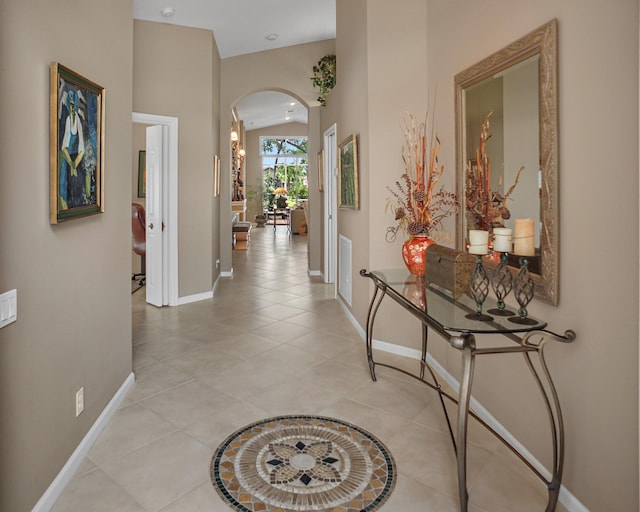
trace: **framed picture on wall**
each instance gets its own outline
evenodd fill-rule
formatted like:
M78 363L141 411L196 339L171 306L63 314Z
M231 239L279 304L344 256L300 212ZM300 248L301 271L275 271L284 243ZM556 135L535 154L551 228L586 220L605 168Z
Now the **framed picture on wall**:
M357 136L353 133L343 142L339 145L338 174L338 207L343 208L359 209L358 181Z
M318 188L321 193L324 189L324 149L318 152L317 160L318 170Z
M51 67L50 100L50 222L54 224L71 219L104 212L104 117L105 107L104 103L105 89L95 83L58 63L53 63Z
M214 166L213 189L213 196L218 197L220 193L220 159L218 155L214 155Z
M138 167L138 191L137 196L140 198L146 198L146 150L139 150Z

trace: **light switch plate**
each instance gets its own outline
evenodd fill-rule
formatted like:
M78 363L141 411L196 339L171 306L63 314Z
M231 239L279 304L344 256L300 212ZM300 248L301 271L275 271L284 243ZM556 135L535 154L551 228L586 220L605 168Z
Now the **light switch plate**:
M17 318L17 290L13 289L0 295L0 329L11 323L15 322Z

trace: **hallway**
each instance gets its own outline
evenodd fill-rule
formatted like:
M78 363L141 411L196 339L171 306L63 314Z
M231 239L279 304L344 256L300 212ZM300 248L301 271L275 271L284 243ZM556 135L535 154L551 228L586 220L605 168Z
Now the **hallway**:
M234 277L220 279L213 299L176 307L158 309L144 303L144 289L132 294L134 386L53 508L55 512L117 511L122 512L223 512L231 510L219 497L210 482L209 469L214 450L229 435L246 424L268 417L289 414L315 414L342 419L368 430L390 448L399 474L395 489L381 510L392 512L455 512L458 508L455 457L436 393L406 376L379 367L377 383L370 380L363 341L333 296L334 287L307 275L307 238L289 235L285 225L276 229L252 229L249 250L233 252ZM543 511L547 495L543 485L495 439L472 423L470 432L469 483L471 512ZM397 356L381 354L378 359L404 364Z

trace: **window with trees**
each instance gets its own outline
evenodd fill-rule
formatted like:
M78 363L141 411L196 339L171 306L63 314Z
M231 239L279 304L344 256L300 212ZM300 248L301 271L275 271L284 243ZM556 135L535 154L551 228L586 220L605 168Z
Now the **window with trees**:
M308 162L308 141L307 137L292 138L288 137L261 137L260 141L263 175L263 197L264 207L270 209L276 205L279 197L285 199L288 206L292 206L300 200L308 198L308 182L307 178Z

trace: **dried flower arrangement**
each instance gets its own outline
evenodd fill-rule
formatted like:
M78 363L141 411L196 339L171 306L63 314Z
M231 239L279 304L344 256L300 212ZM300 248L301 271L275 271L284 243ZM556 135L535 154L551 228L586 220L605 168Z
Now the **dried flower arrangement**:
M486 151L486 144L491 136L489 132L490 124L489 119L494 112L490 111L482 122L479 146L476 150L475 161L471 160L467 162L465 178L465 204L468 227L472 229L490 230L494 227L504 227L503 221L510 218L510 213L507 204L509 197L514 190L519 180L520 174L524 169L523 165L519 170L513 184L503 196L499 191L491 191L491 166ZM499 189L502 184L502 178L500 177Z
M387 187L393 197L387 199L385 212L392 210L396 224L387 228L386 242L394 242L399 230L409 236L424 235L434 239L437 230L441 229L443 219L457 213L459 204L456 194L447 191L442 187L436 190L436 186L444 171L444 166L439 164L440 141L433 128L431 141L427 145L426 121L417 125L413 115L409 114L404 123L404 142L402 153L404 171L399 180L395 182L396 190Z

